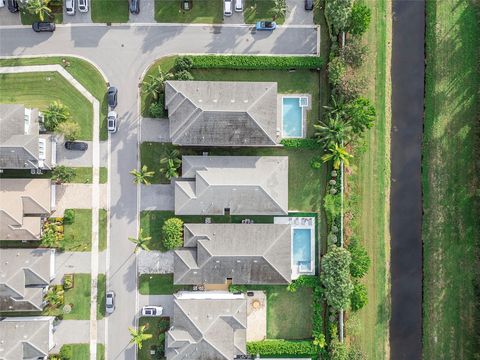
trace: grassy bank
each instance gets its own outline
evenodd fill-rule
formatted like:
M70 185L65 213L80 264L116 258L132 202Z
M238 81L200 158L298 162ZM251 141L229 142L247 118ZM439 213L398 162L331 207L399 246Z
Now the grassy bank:
M478 205L479 176L474 164L478 161L479 153L475 126L478 126L480 75L478 69L478 58L480 46L480 32L478 14L480 3L467 0L431 1L427 2L427 48L426 89L423 160L423 189L424 209L423 226L424 258L424 320L423 329L424 359L473 359L480 355L478 331L478 301L475 297L473 281L478 274L479 265L474 256L480 245L480 227Z
M356 220L350 224L351 228L365 246L372 261L370 270L363 280L368 290L368 304L358 314L362 330L351 339L366 355L367 359L384 359L389 357L388 338L390 297L389 296L389 224L390 154L390 114L389 110L390 98L390 50L386 42L390 42L391 24L391 0L370 0L365 2L372 10L372 20L369 30L364 36L365 43L369 45L369 53L360 72L367 80L366 96L374 101L378 118L375 125L365 136L365 146L360 146L352 163L352 175L348 177L351 209Z

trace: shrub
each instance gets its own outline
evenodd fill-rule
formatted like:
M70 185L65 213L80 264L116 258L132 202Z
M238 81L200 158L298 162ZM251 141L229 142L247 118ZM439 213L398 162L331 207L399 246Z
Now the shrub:
M161 96L157 102L155 102L151 103L149 107L149 115L153 118L160 118L165 116L164 103L164 101L162 97Z
M72 346L68 345L63 345L60 350L60 352L59 354L62 359L63 360L68 360L73 358L73 350Z
M369 7L361 3L355 2L352 9L347 31L354 35L360 36L365 33L368 28L371 20L371 11Z
M232 284L230 285L229 286L229 292L234 293L244 293L248 291L247 286L243 285L236 285Z
M182 246L183 242L183 221L178 218L168 218L164 223L162 227L162 233L163 237L162 239L164 247L168 250L175 249Z
M193 64L193 68L216 68L254 70L254 69L263 70L277 70L300 69L318 69L322 67L324 61L319 57L313 56L309 57L305 56L288 56L284 57L268 56L256 56L234 55L229 55L225 56L221 55L201 55L192 57Z
M345 111L352 129L355 134L360 134L369 129L374 125L376 114L375 108L367 98L362 97L358 97L352 101L348 102L345 107Z
M368 271L370 264L370 259L366 250L355 238L351 238L349 243L348 250L351 254L350 273L352 277L356 278L360 278L364 276Z
M63 280L63 288L66 290L73 288L73 284L74 276L73 274L65 274Z
M329 348L329 355L330 355L329 359L332 360L348 360L349 355L348 353L348 349L345 343L341 343L337 338L333 338L330 343Z
M76 173L75 169L71 168L62 165L54 168L52 172L52 180L53 180L57 183L63 183L70 182L74 177Z
M325 297L329 305L335 310L339 311L339 310L348 308L353 287L350 277L350 273L349 268L351 260L350 254L346 249L332 245L323 257L321 261L321 266L322 272L320 277L325 290Z
M289 138L287 139L282 139L280 143L284 146L286 147L293 148L300 148L313 150L314 149L321 149L322 147L315 139L307 138Z
M175 73L186 70L187 71L191 69L193 65L193 61L191 57L187 56L180 56L175 59L175 60L173 69Z
M72 224L75 220L75 211L72 209L66 209L64 212L63 223L66 224Z
M291 341L279 339L268 339L263 341L249 342L247 344L247 353L254 355L259 354L262 356L273 356L288 355L290 356L295 355L312 356L316 355L318 350L316 345L314 345L312 341L302 340L304 341Z
M328 225L332 225L334 221L341 213L341 199L340 195L334 195L329 193L325 195L324 200L323 206L326 214Z
M42 111L43 115L43 119L45 128L50 131L54 131L59 124L66 121L70 118L70 114L69 110L65 105L58 101L54 101L46 109Z
M80 134L80 125L76 122L72 120L68 120L58 124L55 129L55 132L61 135L63 135L66 140L71 141L75 141L78 137L79 132Z
M363 63L368 50L367 46L362 44L359 38L353 38L340 50L340 54L344 60L346 64L354 68L360 67Z
M175 73L173 76L175 80L180 80L185 81L194 80L194 78L192 74L187 70L182 70L180 71Z
M346 29L349 23L350 18L353 4L353 0L326 0L325 11L325 16L330 24L335 35Z
M343 81L341 80L345 77L346 71L346 66L345 62L343 58L339 56L335 57L329 62L328 67L328 76L330 84L335 87L339 85Z
M310 165L312 169L321 169L321 168L323 164L323 160L322 162L321 157L313 157L310 162Z
M353 311L357 311L364 307L367 304L368 300L367 289L365 285L358 283L356 283L353 288L350 298L351 310Z

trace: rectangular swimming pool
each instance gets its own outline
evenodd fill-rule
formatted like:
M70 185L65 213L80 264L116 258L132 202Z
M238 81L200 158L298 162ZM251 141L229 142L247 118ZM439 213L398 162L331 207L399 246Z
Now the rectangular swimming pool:
M293 231L292 247L292 251L293 265L298 266L299 272L307 272L311 271L312 265L311 234L311 229L307 228L294 228Z
M303 130L303 109L300 105L300 101L301 97L282 97L282 127L283 137L298 138L304 137Z

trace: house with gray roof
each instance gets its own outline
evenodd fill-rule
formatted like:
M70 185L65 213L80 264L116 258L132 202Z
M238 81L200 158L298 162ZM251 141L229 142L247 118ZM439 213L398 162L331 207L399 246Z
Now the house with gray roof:
M284 156L182 156L182 177L175 182L174 194L175 198L175 215L223 215L227 213L234 215L288 215L288 157Z
M224 284L228 281L234 284L290 284L292 277L291 242L291 224L244 224L219 223L215 224L184 224L184 247L174 252L174 284Z
M276 146L280 142L281 126L280 120L277 116L277 83L271 82L242 82L220 81L166 81L165 86L165 106L168 112L170 127L170 139L173 144L185 146Z
M2 249L0 263L0 312L17 311L42 311L44 306L43 296L47 290L50 283L55 277L55 249Z
M0 240L39 240L41 236L42 220L50 216L55 207L55 187L49 179L6 179L0 178Z
M53 136L46 134L40 134L39 113L37 109L29 109L17 104L0 104L0 169L29 169L33 172L52 169L56 164L56 143Z
M0 360L46 360L50 351L54 348L55 344L53 334L53 326L54 316L39 316L37 317L7 317L0 320Z
M243 294L237 295L226 292L212 291L200 292L180 292L174 295L174 307L171 327L167 333L165 344L165 354L167 360L233 360L236 355L246 355L247 302Z

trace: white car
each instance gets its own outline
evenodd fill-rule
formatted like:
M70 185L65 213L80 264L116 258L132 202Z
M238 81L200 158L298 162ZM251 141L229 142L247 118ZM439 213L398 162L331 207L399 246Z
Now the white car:
M76 5L75 0L65 0L65 4L66 14L69 15L75 15L75 9Z
M83 13L84 13L88 12L89 8L89 5L88 0L78 0L78 10Z
M235 11L238 12L242 12L243 10L243 0L235 0Z
M226 17L232 16L232 0L224 0L224 16L228 16Z
M163 307L159 306L152 306L148 305L143 307L141 312L142 316L146 316L150 317L161 316L163 312Z
M106 308L106 313L111 314L114 312L115 308L115 294L113 291L109 291L107 292L106 293L106 305L105 310Z
M117 122L118 116L116 112L115 111L111 111L108 113L107 120L107 128L109 132L114 133L117 131Z

